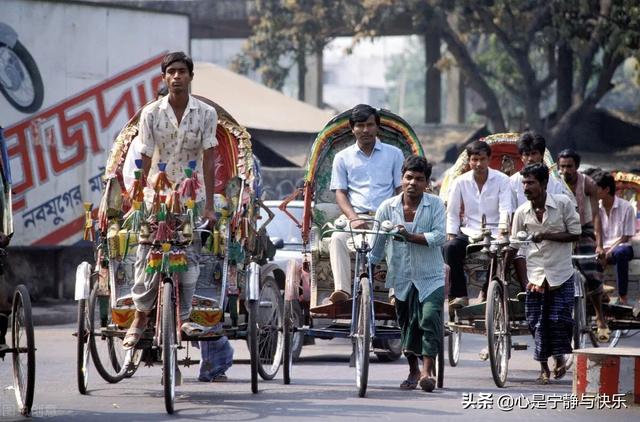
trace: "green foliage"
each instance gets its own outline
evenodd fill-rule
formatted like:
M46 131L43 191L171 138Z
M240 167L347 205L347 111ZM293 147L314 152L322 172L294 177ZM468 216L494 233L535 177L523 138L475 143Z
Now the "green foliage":
M424 121L425 72L424 65L424 44L413 37L404 51L391 57L391 63L387 70L385 77L390 86L388 94L389 108L400 115L411 124L420 123Z

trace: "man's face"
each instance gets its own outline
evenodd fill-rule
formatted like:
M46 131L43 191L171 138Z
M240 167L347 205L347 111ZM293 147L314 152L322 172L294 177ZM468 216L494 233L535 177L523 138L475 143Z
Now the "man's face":
M524 194L527 200L534 201L540 198L544 194L546 190L534 176L528 175L529 176L524 176L522 182L523 186Z
M537 150L532 150L528 151L522 152L521 159L525 167L526 166L532 164L542 163L543 157L543 155Z
M565 158L559 158L558 165L559 171L562 176L566 182L573 183L576 181L578 168L576 166L573 158L563 157Z
M378 125L376 123L374 115L370 115L366 121L360 122L355 122L352 131L357 140L360 145L366 146L375 143L375 141L378 129Z
M413 198L420 197L426 189L428 185L428 181L426 178L424 173L408 170L403 174L402 181L402 187L404 195L408 196Z
M488 156L486 152L483 151L477 154L472 154L469 158L469 165L474 174L481 175L485 174L489 166L489 161L490 157Z
M597 188L596 193L597 191L597 196L598 200L603 200L609 196L609 190L608 188L604 188L598 185L595 187Z
M170 93L177 94L188 92L189 85L193 78L189 73L187 65L183 62L178 61L170 64L166 69L163 75L163 79Z

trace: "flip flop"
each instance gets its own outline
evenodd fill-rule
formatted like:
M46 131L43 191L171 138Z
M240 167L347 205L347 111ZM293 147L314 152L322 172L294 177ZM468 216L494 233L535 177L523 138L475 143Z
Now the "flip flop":
M228 377L224 374L220 374L212 379L211 382L226 382L228 381Z
M127 332L123 340L123 349L128 350L134 348L140 339L144 331L144 328L135 328L131 327Z
M416 389L418 385L418 381L416 380L410 380L408 377L407 379L403 381L400 385L400 389L405 390L411 390Z
M599 343L608 343L610 340L610 335L611 333L609 328L607 327L603 327L605 328L598 328L597 331L597 339Z
M566 374L567 370L566 363L566 359L565 361L563 357L561 364L555 367L553 371L554 377L554 379L558 380L563 378Z
M549 384L549 374L548 374L545 372L541 372L538 378L536 379L537 383L541 385L545 385Z
M419 384L422 390L426 392L432 392L435 388L436 384L434 378L424 377L420 379Z

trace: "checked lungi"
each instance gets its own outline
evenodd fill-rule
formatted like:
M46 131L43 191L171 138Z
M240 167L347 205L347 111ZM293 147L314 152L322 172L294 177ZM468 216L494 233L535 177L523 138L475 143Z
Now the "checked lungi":
M528 325L535 341L534 360L544 362L550 357L565 354L572 353L571 343L574 321L572 315L574 300L574 291L573 276L559 287L552 290L547 287L543 293L535 293L527 290L525 305L525 312Z

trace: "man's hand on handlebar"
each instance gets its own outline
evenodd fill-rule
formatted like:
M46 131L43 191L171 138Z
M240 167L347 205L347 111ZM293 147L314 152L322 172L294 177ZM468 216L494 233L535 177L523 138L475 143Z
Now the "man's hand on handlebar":
M208 221L208 225L207 225L209 229L213 229L217 220L217 219L216 215L213 209L204 209L202 217L203 219Z
M367 221L362 220L357 216L354 218L350 219L351 223L350 224L351 229L366 229L367 227Z

